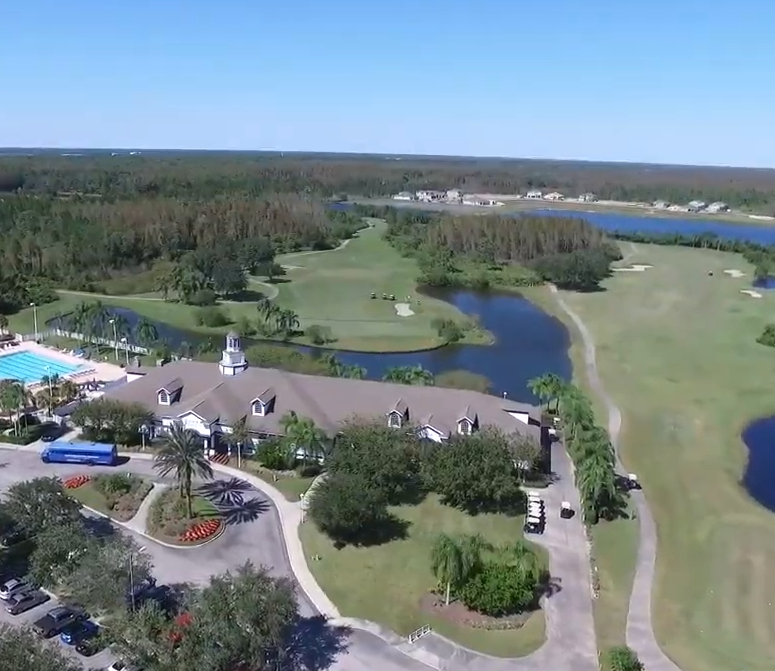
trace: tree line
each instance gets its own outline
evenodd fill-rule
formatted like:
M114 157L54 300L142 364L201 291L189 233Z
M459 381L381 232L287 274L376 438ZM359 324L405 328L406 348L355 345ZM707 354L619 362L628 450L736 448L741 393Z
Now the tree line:
M174 287L187 297L206 288L225 295L243 289L242 272L274 274L273 255L300 249L329 249L363 226L354 214L327 209L323 201L310 195L274 194L253 199L241 194L226 193L214 198L150 197L139 192L124 200L90 199L63 200L49 194L16 196L0 199L0 234L5 242L0 250L0 312L8 312L33 302L41 304L56 297L51 289L59 287L87 291L102 291L101 282L112 277L137 274L163 261L174 262L174 273L149 290L159 290L175 279Z
M384 217L388 223L385 238L402 254L417 259L420 270L419 283L431 286L470 286L481 289L500 284L532 285L547 281L566 289L593 290L610 274L610 264L622 257L618 247L610 242L605 232L581 218L543 216L453 215L446 213L429 213L389 207L355 206L358 214ZM524 271L515 278L513 268L520 268Z
M314 193L329 197L347 194L387 196L406 190L457 188L467 192L516 193L531 189L556 190L572 196L591 191L603 199L650 202L659 199L682 203L696 199L727 202L730 206L775 212L775 181L772 170L513 159L401 157L400 161L382 156L356 155L321 155L254 153L212 153L166 155L61 157L49 154L30 157L5 157L0 160L0 191L22 191L35 194L54 194L63 199L158 197L212 198L227 192L259 196L273 192Z

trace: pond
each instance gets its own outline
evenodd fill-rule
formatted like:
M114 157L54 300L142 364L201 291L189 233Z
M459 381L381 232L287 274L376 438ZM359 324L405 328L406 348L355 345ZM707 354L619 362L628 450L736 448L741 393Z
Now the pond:
M480 292L465 290L425 290L426 294L450 302L467 315L478 317L482 326L495 336L496 341L492 346L453 345L429 351L410 353L369 353L342 351L334 351L335 356L345 363L366 368L369 379L380 379L386 370L391 367L420 365L436 375L450 370L466 370L486 377L491 382L493 394L506 394L514 400L533 403L538 402L527 387L527 381L550 371L565 379L571 379L572 368L568 354L570 339L564 325L526 299L512 293ZM175 348L185 341L194 346L205 340L218 338L180 329L163 323L155 322L159 335ZM133 328L140 316L128 308L112 308L126 319ZM285 345L318 356L329 354L331 350L301 346ZM242 340L245 348L259 342L247 338Z
M634 233L700 235L704 233L712 233L721 238L732 240L744 240L764 244L775 244L775 220L771 226L739 224L717 220L697 219L684 219L672 217L651 217L599 212L542 209L529 211L529 214L576 217L583 218L606 231L618 231Z
M749 457L742 484L751 497L768 510L775 512L775 487L773 483L773 473L775 473L775 416L754 421L743 432L742 439L749 451Z

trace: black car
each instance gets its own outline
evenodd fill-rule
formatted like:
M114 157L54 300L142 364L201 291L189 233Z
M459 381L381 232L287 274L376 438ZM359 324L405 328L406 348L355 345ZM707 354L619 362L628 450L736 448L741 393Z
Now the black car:
M19 615L49 601L50 599L49 595L39 590L33 589L29 589L15 594L8 599L5 608L8 613L12 615Z
M55 434L51 433L45 433L40 439L44 442L51 442L55 441L57 437Z
M83 640L76 645L75 649L78 654L84 657L91 657L105 649L107 647L102 636L97 635L93 637Z
M50 638L60 633L62 630L80 620L88 618L85 612L77 608L66 606L57 606L49 611L45 616L33 623L33 629L40 635L45 638Z

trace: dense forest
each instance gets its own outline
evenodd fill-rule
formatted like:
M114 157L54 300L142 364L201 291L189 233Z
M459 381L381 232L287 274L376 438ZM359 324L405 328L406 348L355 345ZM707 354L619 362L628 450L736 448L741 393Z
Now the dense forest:
M593 291L610 272L610 263L622 257L618 247L610 242L605 233L582 218L539 216L525 214L520 216L476 215L461 216L442 213L432 213L387 207L377 208L359 205L354 209L360 214L384 218L388 223L385 238L404 255L417 258L421 273L418 279L423 284L434 286L467 285L478 287L509 284L518 286L550 281L564 288ZM519 274L507 271L515 267L526 271Z
M253 197L273 192L312 193L328 197L344 194L384 196L403 190L458 188L470 192L515 193L534 188L577 194L592 191L603 199L630 201L652 201L658 199L685 203L695 199L726 202L734 207L775 214L775 170L509 159L390 157L358 155L285 155L253 153L178 153L131 156L90 155L65 157L52 154L0 157L0 192L21 190L30 194L80 194L94 198L131 198L151 196L208 199L227 193L239 193Z

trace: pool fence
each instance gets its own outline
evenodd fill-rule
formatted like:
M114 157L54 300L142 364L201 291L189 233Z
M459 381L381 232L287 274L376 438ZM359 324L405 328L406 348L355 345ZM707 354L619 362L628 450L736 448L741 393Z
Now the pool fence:
M112 339L96 336L86 336L82 334L61 329L48 329L37 333L21 334L16 335L23 342L41 340L52 337L61 337L95 344L108 346L112 348L117 347L119 351L128 351L135 354L147 355L151 354L151 349L130 343L117 342Z

